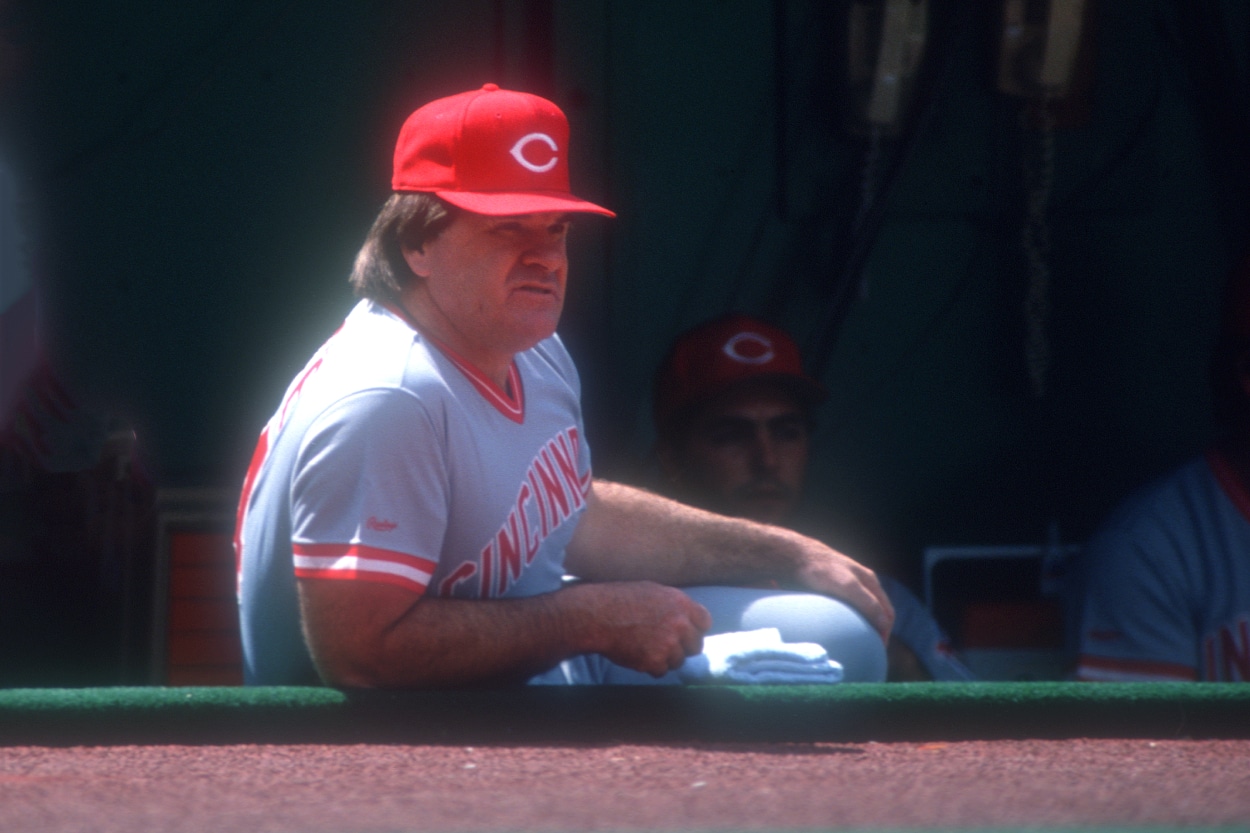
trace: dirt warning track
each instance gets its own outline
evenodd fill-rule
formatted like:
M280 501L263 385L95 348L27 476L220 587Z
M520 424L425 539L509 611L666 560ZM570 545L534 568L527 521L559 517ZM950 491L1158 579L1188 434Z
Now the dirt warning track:
M908 743L636 744L471 746L449 745L296 745L21 747L0 748L0 831L49 833L126 831L319 833L333 831L804 830L808 829L899 828L1200 826L1250 829L1250 740L1088 740L1078 739Z

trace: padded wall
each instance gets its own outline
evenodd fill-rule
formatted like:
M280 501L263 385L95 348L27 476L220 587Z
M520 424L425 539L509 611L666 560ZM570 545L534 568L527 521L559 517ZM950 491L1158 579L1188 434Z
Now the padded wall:
M813 344L863 191L866 145L840 131L832 4L647 0L537 3L274 0L187 5L131 0L29 4L30 61L16 149L40 205L53 352L82 394L135 424L150 466L161 483L228 485L238 482L256 433L290 377L351 304L344 276L386 187L390 140L405 114L424 100L491 80L518 84L533 9L551 8L551 94L568 110L579 138L573 174L583 190L621 212L615 223L586 222L574 252L576 285L563 329L581 364L598 470L607 476L645 477L649 373L675 330L731 306L769 315ZM994 20L983 3L955 4L967 18L945 44L953 55L931 116L900 174L824 376L834 393L822 417L813 480L823 522L855 553L912 572L924 544L1040 540L1053 520L1067 538L1080 539L1123 492L1199 448L1211 436L1203 375L1219 284L1233 251L1245 241L1246 193L1223 166L1230 139L1204 119L1192 54L1177 45L1182 3L1103 0L1099 5L1093 111L1087 124L1057 132L1051 212L1051 364L1046 398L1030 397L1023 368L1022 164L1034 136L991 84ZM1245 90L1248 22L1242 3L1204 5L1225 21L1233 87Z

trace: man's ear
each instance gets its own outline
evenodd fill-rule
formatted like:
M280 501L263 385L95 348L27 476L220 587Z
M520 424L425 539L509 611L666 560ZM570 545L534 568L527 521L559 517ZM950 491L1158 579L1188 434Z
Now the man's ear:
M405 245L400 248L405 261L414 275L424 278L429 275L428 256L422 247L410 247Z

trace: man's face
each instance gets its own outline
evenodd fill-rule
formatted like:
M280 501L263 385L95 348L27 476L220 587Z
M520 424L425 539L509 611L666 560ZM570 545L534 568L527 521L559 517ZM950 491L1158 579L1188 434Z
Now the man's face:
M566 239L570 223L569 214L546 213L493 217L460 211L449 226L419 250L406 249L403 255L418 279L404 298L408 311L431 333L483 369L488 369L554 333L563 307L567 275Z
M801 496L809 449L809 431L806 413L798 399L775 384L748 384L737 387L704 407L694 418L680 447L662 452L662 463L689 500L719 513L771 523L782 523L790 514Z

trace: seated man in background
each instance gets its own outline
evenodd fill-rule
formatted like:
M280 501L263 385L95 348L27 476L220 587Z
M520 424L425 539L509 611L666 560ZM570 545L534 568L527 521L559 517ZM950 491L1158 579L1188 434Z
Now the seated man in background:
M1220 437L1211 449L1131 496L1115 510L1086 546L1077 679L1099 681L1250 681L1250 260L1248 256L1233 270L1226 288L1220 331L1210 364L1213 405Z
M814 408L826 397L823 387L803 371L798 347L784 331L743 315L731 314L710 320L680 335L655 377L654 404L658 461L674 498L725 515L779 525L793 524L804 486ZM897 615L888 648L890 680L970 680L974 676L952 652L947 639L921 602L900 583L878 574Z

